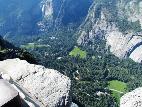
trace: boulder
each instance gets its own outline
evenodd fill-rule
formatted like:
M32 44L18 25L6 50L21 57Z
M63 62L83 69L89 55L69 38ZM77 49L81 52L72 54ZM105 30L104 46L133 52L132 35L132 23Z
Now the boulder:
M120 107L142 107L142 87L141 87L139 88L138 88L128 93L127 93L121 97L120 102Z
M46 68L40 65L29 64L27 61L18 59L6 59L8 60L0 61L0 72L2 72L2 74L8 74L12 80L13 81L18 84L20 84L20 88L21 87L27 90L28 94L30 93L30 95L38 101L40 102L40 107L69 107L70 105L70 91L71 83L70 79L62 74L55 70Z

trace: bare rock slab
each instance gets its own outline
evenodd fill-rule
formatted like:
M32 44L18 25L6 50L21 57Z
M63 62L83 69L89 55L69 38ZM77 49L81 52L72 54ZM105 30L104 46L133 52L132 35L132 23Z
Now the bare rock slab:
M8 74L12 79L14 81L21 85L24 88L35 98L41 103L40 107L69 107L70 105L70 93L71 83L70 79L62 74L55 70L46 68L40 65L29 64L27 61L18 59L6 59L8 60L0 61L0 72L3 74Z
M142 87L140 88L138 88L128 93L127 93L121 97L120 102L120 107L142 107Z

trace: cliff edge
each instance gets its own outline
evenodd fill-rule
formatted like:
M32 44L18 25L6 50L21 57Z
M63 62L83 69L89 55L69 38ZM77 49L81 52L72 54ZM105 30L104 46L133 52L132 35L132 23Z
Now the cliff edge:
M3 77L5 76L5 78L12 78L9 80L14 82L12 83L18 84L24 89L29 93L26 94L28 94L39 102L40 102L40 107L69 107L70 105L70 92L71 82L69 78L63 75L57 71L52 69L48 69L40 65L37 65L31 64L24 60L16 59L6 59L8 60L0 61L0 71Z

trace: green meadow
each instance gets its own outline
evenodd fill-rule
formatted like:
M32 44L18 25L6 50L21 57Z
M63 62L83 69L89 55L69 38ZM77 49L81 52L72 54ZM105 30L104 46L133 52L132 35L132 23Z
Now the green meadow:
M79 56L81 58L86 58L87 54L87 52L82 50L78 47L76 47L68 54L71 56L75 57Z
M117 101L119 101L121 96L124 94L125 94L125 93L127 89L127 84L123 82L116 80L111 80L113 81L109 81L109 86L108 87L112 92L112 96L116 98Z

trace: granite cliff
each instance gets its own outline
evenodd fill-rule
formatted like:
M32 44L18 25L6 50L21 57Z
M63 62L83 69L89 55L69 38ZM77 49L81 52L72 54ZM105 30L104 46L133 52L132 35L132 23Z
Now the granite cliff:
M142 59L141 54L141 50L142 34L141 30L142 26L142 19L141 21L142 13L141 8L142 1L140 0L128 0L130 1L122 0L106 0L98 1L100 0L95 0L91 7L90 8L89 13L84 23L80 26L79 31L77 34L79 37L77 41L79 45L89 46L93 48L94 44L94 40L99 39L104 40L106 41L106 45L107 49L109 47L111 52L120 58L124 58L129 57L133 59L133 60L137 62L141 62Z

